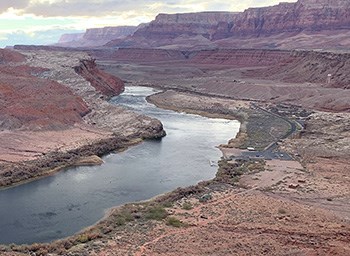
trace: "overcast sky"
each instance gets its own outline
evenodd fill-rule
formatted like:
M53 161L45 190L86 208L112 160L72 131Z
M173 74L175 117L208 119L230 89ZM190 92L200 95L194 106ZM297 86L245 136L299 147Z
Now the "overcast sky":
M82 32L87 28L123 25L136 25L153 20L158 13L176 13L210 11L242 11L247 8L252 7L257 7L274 5L280 2L296 2L296 0L208 0L201 1L197 0L167 0L161 1L139 0L131 1L133 0L0 0L0 47L17 44L43 44L56 43L62 33Z

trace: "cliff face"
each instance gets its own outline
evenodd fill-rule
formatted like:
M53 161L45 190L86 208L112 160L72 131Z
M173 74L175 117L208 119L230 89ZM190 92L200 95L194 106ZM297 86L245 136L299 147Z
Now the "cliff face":
M124 84L122 80L116 77L106 73L98 69L94 60L90 59L88 60L81 60L80 65L75 67L75 71L83 77L90 82L93 87L104 95L110 97L118 95L124 91Z
M83 37L86 40L104 40L108 42L108 41L130 35L134 33L136 29L136 26L118 26L116 27L111 27L95 28L87 29Z
M224 22L230 23L236 13L222 12L204 12L202 13L174 14L159 14L154 21L149 24L149 25L139 29L135 32L135 36L142 36L148 39L173 39L181 35L200 35L206 38L211 39L213 34L216 30L219 23Z
M233 21L234 25L230 31L230 36L235 37L268 35L287 32L316 31L329 30L334 30L346 28L350 28L350 2L343 0L300 0L296 3L281 3L275 6L263 8L251 8L235 16Z
M195 45L210 47L221 46L221 40L226 40L224 46L228 47L232 46L242 48L259 46L258 42L248 47L245 42L241 41L234 42L229 40L259 39L263 40L271 36L281 35L274 44L267 43L262 47L267 48L279 48L281 44L288 45L286 48L293 48L293 43L290 44L286 43L289 37L304 33L303 37L308 36L308 40L312 41L314 37L320 47L320 41L324 41L326 44L331 43L333 47L338 48L336 41L338 36L341 37L345 29L350 29L350 1L344 0L300 0L295 3L281 3L275 6L259 8L250 8L240 13L218 12L189 13L185 14L159 14L154 21L143 27L138 29L133 35L125 40L120 40L109 43L110 46L133 47L158 47L189 48ZM327 36L321 38L316 36L329 33L332 31L335 42L329 42ZM189 42L186 47L183 42L184 36ZM350 46L350 42L342 40L345 46ZM201 40L193 41L193 38L200 36ZM303 47L303 43L296 45L296 47ZM307 48L313 48L311 43Z

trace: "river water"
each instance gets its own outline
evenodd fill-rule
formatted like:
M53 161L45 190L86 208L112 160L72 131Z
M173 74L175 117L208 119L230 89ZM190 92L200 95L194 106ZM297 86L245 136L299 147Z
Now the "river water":
M240 122L221 119L208 118L160 109L146 102L145 97L155 92L152 88L140 87L128 87L123 94L112 99L113 103L120 104L161 120L167 133L163 139L154 141L146 141L118 154L110 154L103 158L105 163L101 166L72 168L30 183L0 191L0 244L46 242L72 235L82 229L95 223L102 218L108 208L130 202L144 200L179 187L183 187L195 184L202 180L214 178L217 167L210 166L209 161L217 161L222 154L215 146L224 143L237 134Z

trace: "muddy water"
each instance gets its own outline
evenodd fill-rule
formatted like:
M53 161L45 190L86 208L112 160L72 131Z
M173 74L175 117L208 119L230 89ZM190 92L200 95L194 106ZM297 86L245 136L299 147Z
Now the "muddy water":
M47 242L71 235L99 220L108 208L130 202L148 199L154 196L177 188L195 184L199 181L211 179L216 174L216 167L211 167L208 161L220 159L221 154L215 146L222 143L235 136L239 128L239 122L220 119L213 119L160 109L146 102L144 97L153 93L153 89L140 87L126 88L126 93L113 99L113 102L160 119L164 125L167 136L158 141L147 141L118 154L110 154L104 158L105 163L101 166L73 168L43 179L9 189L0 192L0 243L24 243Z

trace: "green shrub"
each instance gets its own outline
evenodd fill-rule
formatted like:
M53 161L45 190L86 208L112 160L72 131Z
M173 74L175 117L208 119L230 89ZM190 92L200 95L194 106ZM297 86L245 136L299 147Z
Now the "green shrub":
M156 207L149 208L147 211L146 215L146 219L158 220L162 220L166 218L168 214L164 208L160 206L154 206Z
M122 213L118 213L115 218L115 223L119 226L125 225L126 223L134 220L134 219L130 212L120 212Z
M77 238L77 242L81 243L85 243L89 241L89 238L87 234L82 234Z
M180 227L182 227L184 225L183 222L178 219L174 217L168 217L166 222L166 226L167 225L179 228Z
M168 208L172 208L173 207L173 203L169 201L165 202L162 204L163 207Z
M194 208L193 207L191 203L189 202L185 202L184 204L183 202L182 209L186 210L190 210Z

